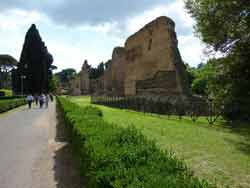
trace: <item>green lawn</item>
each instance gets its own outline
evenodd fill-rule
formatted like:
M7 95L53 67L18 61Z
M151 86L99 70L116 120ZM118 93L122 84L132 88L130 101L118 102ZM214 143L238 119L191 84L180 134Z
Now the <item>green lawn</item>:
M235 128L230 128L226 126L222 126L223 122L217 122L214 127L209 126L205 118L201 118L195 124L186 116L182 121L175 117L168 118L164 116L159 117L132 111L116 109L97 105L103 112L105 121L107 121L124 127L132 125L139 129L150 139L154 139L162 149L172 150L180 158L185 160L189 168L191 168L197 176L208 179L212 182L215 182L219 185L227 186L236 188L241 187L250 188L250 126L247 127L242 125ZM89 105L90 101L89 97L72 97L71 100L81 105Z

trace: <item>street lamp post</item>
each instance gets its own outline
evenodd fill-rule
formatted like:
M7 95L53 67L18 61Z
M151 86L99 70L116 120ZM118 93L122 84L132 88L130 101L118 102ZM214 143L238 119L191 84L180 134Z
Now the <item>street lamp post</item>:
M25 75L21 75L21 94L23 97L23 80L27 78L26 77Z

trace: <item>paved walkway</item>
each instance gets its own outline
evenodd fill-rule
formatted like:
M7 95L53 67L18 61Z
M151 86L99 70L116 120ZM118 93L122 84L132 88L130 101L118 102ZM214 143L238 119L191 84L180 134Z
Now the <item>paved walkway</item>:
M69 188L80 188L81 180L79 176L74 169L72 162L72 158L70 148L65 140L65 136L59 124L57 124L56 117L55 103L50 104L48 109L40 109L35 107L30 110L26 107L22 107L16 110L0 116L0 187L3 188Z

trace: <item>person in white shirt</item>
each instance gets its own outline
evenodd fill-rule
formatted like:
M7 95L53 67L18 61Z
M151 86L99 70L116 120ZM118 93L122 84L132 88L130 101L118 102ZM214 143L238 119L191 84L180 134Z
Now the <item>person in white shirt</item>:
M45 97L45 104L46 108L48 108L49 98L48 94L46 94Z
M30 93L26 98L26 100L28 104L29 109L31 109L32 104L33 100L33 97Z

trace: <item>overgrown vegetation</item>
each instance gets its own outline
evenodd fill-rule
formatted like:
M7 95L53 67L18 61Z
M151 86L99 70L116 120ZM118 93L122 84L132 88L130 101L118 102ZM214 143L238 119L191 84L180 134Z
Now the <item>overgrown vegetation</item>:
M250 78L250 65L249 61L250 53L250 36L249 32L250 28L250 1L244 0L240 1L230 0L185 0L186 8L190 14L196 21L196 27L195 25L196 32L203 42L206 43L211 53L218 52L224 56L221 58L212 60L215 64L214 79L210 80L213 82L209 92L212 98L219 102L222 107L223 116L231 121L237 120L250 121L250 86L249 82ZM203 82L199 82L200 84L204 84Z
M182 161L178 159L170 152L166 151L162 151L156 146L155 142L149 140L133 127L124 128L105 122L102 117L102 113L97 107L87 106L82 108L75 104L64 98L60 97L58 101L60 111L63 113L66 124L69 131L72 143L80 164L80 170L87 176L88 182L88 187L95 188L108 188L112 187L117 188L127 187L132 188L150 188L154 187L161 188L171 187L180 188L203 188L207 187L211 188L216 186L210 184L206 181L202 181L192 175L191 171L187 169L186 165Z
M21 98L19 99L6 99L0 100L0 113L5 112L12 109L20 106L25 104L26 103L25 99Z
M216 69L213 60L211 60L205 64L199 64L197 68L193 67L190 67L187 63L186 65L189 77L190 84L192 89L192 93L198 95L205 96L207 97L211 95L211 85L213 84L212 82L216 73Z

